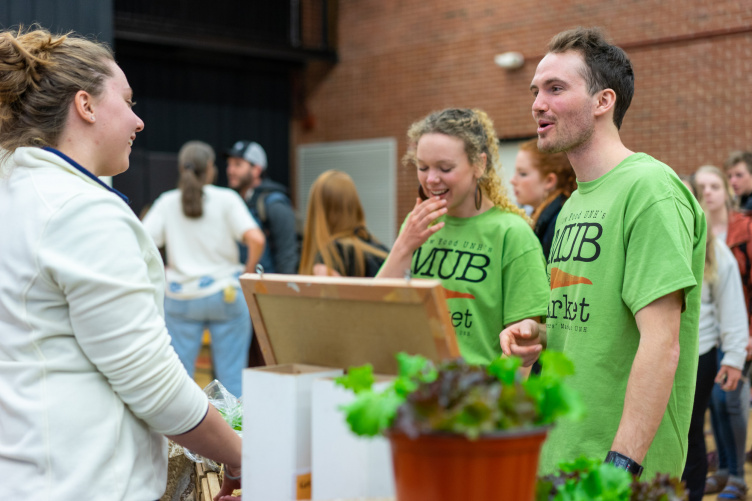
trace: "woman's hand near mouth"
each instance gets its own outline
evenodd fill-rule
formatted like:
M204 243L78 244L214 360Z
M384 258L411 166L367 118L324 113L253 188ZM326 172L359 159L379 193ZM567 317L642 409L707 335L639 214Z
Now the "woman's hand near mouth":
M397 240L398 242L401 237L405 237L405 243L411 254L427 240L431 236L445 226L443 222L435 223L436 219L447 213L447 201L436 196L433 196L423 202L416 198L416 204L413 209L408 218L404 228Z
M413 253L434 234L444 227L443 221L436 224L436 220L447 212L447 201L434 196L422 201L416 198L416 203L384 264L378 274L377 278L400 278L404 276L404 272L409 269Z

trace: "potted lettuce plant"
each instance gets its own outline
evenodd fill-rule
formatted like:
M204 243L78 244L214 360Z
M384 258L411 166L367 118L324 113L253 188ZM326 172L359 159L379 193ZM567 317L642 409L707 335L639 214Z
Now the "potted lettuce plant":
M354 433L363 436L385 435L391 443L397 501L469 501L495 499L533 500L536 490L536 475L540 448L550 426L559 418L577 418L583 411L579 397L564 381L574 370L572 364L562 353L544 352L541 357L542 374L523 378L519 370L521 362L516 358L499 358L487 366L471 365L460 359L434 364L422 357L398 354L399 375L382 391L373 390L374 375L369 365L350 369L337 383L355 392L355 399L344 408L347 422Z

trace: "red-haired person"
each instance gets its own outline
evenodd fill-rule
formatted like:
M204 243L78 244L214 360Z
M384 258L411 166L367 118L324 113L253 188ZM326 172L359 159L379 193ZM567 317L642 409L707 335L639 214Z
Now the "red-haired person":
M533 229L541 243L545 257L548 258L554 238L554 231L558 214L566 201L577 188L576 177L566 154L562 152L553 153L543 152L538 149L537 139L532 139L521 144L516 158L515 172L510 181L514 189L514 193L518 204L531 206L533 210L531 217Z

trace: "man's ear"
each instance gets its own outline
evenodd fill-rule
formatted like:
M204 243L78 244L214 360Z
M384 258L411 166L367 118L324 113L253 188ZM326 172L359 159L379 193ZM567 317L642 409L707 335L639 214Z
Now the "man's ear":
M598 100L596 102L595 113L596 116L602 116L613 112L616 102L616 94L612 89L608 88L598 92L594 97Z
M92 123L96 121L96 117L94 110L93 96L84 90L80 90L74 95L73 103L76 115L86 122L88 123Z

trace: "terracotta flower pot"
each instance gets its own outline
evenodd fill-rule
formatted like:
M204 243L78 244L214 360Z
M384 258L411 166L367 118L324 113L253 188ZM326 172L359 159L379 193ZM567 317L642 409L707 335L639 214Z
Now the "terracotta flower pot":
M482 501L497 500L526 501L534 499L536 476L541 445L546 437L548 428L544 427L519 431L499 432L483 436L474 441L456 434L438 434L422 435L415 439L396 433L389 435L392 451L397 501Z

